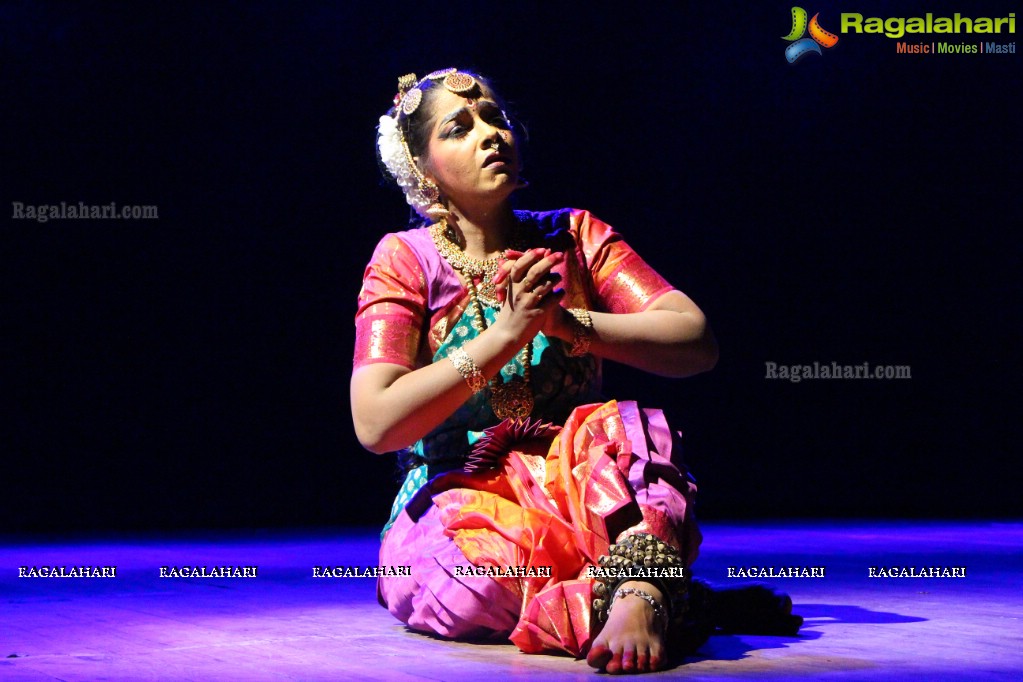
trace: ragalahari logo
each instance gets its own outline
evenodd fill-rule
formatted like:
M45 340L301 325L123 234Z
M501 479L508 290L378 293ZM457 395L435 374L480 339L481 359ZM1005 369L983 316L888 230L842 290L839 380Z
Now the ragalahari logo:
M821 27L818 21L819 13L814 15L807 23L807 13L802 7L792 7L792 28L790 33L782 38L792 43L785 49L785 55L788 62L793 64L810 52L815 52L820 55L822 54L820 47L830 48L835 46L838 41L838 36L827 31ZM803 37L807 29L811 37Z

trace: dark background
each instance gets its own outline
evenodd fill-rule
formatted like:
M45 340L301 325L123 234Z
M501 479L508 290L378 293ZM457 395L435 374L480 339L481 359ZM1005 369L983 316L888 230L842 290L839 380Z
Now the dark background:
M401 194L381 180L374 159L374 126L394 95L398 75L457 66L490 74L530 130L526 174L532 185L517 198L523 208L585 207L617 227L644 257L706 310L722 345L721 361L713 373L679 382L606 365L606 393L664 407L686 435L686 456L702 487L699 512L705 519L792 517L1003 517L1023 514L1019 492L1020 268L1020 55L896 55L894 39L843 34L837 47L789 66L783 55L790 3L651 3L565 6L546 3L389 3L0 3L3 239L3 426L0 514L4 532L383 524L394 492L393 458L364 452L354 438L348 408L354 305L363 267L382 233L403 227L408 214ZM1014 4L934 2L804 4L837 34L842 10L896 17L954 13L999 17L1019 8ZM156 204L160 220L35 222L9 219L11 203ZM766 381L766 362L911 365L910 381Z

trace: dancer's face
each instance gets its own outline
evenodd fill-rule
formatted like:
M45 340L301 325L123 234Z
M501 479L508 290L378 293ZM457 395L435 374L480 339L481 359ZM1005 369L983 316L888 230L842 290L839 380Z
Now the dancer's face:
M482 199L488 201L504 201L519 184L519 159L516 141L509 122L496 102L485 94L478 98L469 99L444 90L432 99L430 136L424 173L437 184L444 198L456 205L464 202L477 203Z

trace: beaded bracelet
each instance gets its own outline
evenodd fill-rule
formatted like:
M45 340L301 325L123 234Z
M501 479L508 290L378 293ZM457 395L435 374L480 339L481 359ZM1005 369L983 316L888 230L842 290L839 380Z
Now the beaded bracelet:
M566 311L574 318L573 329L573 337L571 347L568 353L571 356L582 356L589 353L590 345L593 332L593 322L588 310L581 308L571 308Z
M473 394L480 392L488 383L486 379L472 358L466 351L461 348L456 348L448 353L447 358L454 366L466 382Z

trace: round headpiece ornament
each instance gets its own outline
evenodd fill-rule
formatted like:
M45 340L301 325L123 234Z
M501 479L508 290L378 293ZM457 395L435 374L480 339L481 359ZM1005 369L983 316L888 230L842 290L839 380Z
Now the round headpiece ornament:
M468 74L456 72L452 72L445 77L443 83L446 89L455 94L462 94L471 90L476 86L476 79L472 76Z
M422 91L418 88L413 88L405 94L401 101L401 111L407 116L415 112L422 100Z

